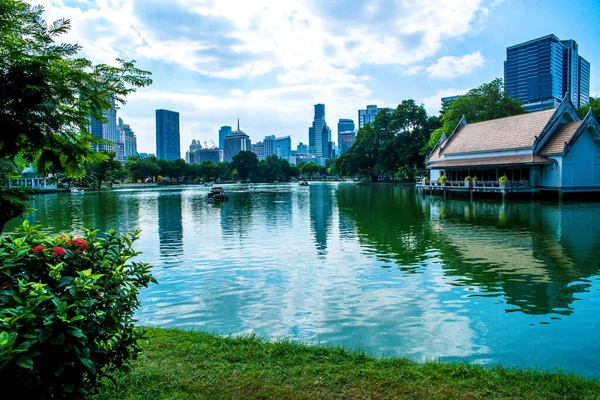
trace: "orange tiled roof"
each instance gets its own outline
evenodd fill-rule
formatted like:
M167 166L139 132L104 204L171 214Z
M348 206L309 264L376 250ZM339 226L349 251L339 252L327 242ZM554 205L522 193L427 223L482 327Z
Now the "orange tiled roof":
M567 123L559 130L552 135L544 145L542 149L537 153L542 154L562 154L564 149L565 142L569 142L573 137L583 121L575 121Z
M529 155L518 155L514 156L505 156L493 157L475 158L451 160L446 160L434 163L430 167L435 169L440 168L462 167L477 166L491 166L514 165L526 165L537 164L552 163L552 161L546 157Z
M455 154L513 149L533 147L535 136L539 136L555 112L555 109L541 111L491 120L477 123L468 124L462 127L455 135L442 152L447 155Z

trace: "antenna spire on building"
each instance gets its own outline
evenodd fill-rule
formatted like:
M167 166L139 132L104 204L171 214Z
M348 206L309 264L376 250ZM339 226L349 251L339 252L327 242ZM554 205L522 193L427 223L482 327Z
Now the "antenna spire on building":
M237 124L237 129L239 132L240 128L239 119L238 117Z

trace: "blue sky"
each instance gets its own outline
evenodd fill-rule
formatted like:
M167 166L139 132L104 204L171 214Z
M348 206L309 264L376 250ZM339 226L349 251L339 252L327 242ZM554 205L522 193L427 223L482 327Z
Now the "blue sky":
M600 29L600 2L596 0L561 1L521 0L379 0L364 1L317 0L40 0L34 3L44 5L48 21L63 17L72 19L73 29L65 39L83 45L83 55L96 62L112 63L116 57L137 60L139 67L153 72L154 84L130 96L128 103L119 110L119 116L132 126L138 138L138 151L155 153L154 109L163 108L180 111L182 156L193 139L217 142L218 130L221 125L235 125L239 116L242 128L255 143L267 135L291 135L294 147L299 141L307 143L315 103L324 103L333 139L337 139L337 122L339 118L357 119L357 110L369 104L394 107L403 100L411 98L425 105L429 113L437 113L441 96L461 93L502 75L506 47L552 33L563 39L575 39L579 44L579 51L591 64L591 94L600 95L600 47L598 40Z

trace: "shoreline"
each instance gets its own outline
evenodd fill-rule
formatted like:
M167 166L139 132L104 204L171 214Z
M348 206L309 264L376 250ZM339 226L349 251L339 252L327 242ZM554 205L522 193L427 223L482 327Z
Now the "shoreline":
M109 380L105 380L98 397L133 399L259 398L264 399L302 399L365 398L388 399L405 398L418 399L441 398L513 398L591 399L599 397L600 381L562 372L549 372L527 369L506 368L501 366L485 367L465 363L437 362L418 363L405 358L376 358L360 352L333 346L302 344L289 341L269 341L253 336L234 337L217 335L204 332L165 328L146 328L149 339L138 359L133 364L133 372L116 376L117 386Z

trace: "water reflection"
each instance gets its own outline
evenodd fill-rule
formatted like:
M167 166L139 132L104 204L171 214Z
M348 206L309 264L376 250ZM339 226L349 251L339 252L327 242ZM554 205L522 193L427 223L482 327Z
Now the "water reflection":
M159 194L157 202L158 218L158 228L160 255L165 264L180 264L183 258L183 232L182 209L182 197L181 192L167 192Z
M309 187L310 211L311 230L315 240L318 255L327 255L327 239L329 228L331 224L333 204L333 187L329 185L321 185L317 184Z
M28 218L50 232L79 231L84 227L131 229L144 229L136 247L153 266L160 284L143 291L139 318L142 324L199 328L230 334L253 332L266 336L314 340L361 348L375 355L408 355L419 360L434 358L550 368L557 366L591 375L599 370L597 311L600 306L599 260L594 251L600 244L600 204L557 204L530 202L473 201L419 196L411 188L315 183L306 188L295 185L260 185L253 192L245 185L227 186L230 202L206 203L207 188L194 186L94 193L38 196L37 211Z

